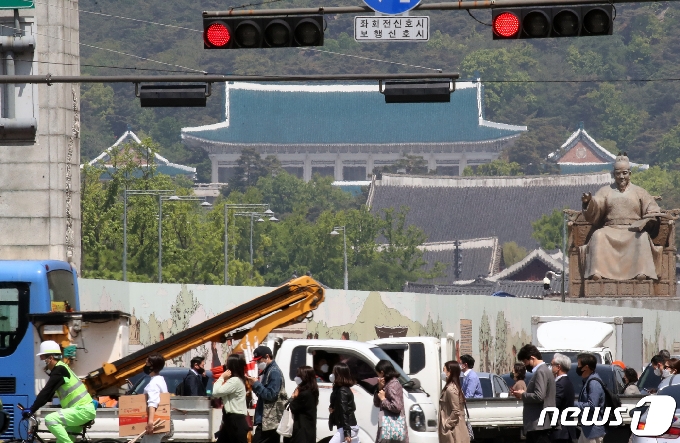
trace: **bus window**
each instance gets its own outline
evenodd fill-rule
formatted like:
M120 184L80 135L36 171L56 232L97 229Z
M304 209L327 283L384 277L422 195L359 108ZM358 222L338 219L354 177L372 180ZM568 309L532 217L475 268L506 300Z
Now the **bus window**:
M28 286L24 284L0 283L0 357L9 356L14 352L24 336L28 326L27 316L29 308L28 291Z
M67 303L71 309L76 309L76 301L74 277L70 270L54 270L47 273L47 278L51 301L56 302ZM65 310L64 308L55 310Z

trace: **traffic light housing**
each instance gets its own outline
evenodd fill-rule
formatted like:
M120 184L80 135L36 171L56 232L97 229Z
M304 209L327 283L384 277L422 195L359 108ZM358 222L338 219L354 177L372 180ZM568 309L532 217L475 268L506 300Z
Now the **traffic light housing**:
M493 39L519 39L588 36L611 35L613 31L613 8L611 4L602 5L537 7L505 8L492 10L492 19Z
M285 47L324 46L324 20L322 15L312 15L281 17L242 17L204 18L204 49L239 49Z

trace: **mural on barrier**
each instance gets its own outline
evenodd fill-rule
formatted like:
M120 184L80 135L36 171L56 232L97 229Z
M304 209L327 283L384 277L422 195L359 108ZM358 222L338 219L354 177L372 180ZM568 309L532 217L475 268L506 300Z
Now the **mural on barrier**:
M388 293L357 291L327 290L325 302L314 312L314 318L303 326L305 335L310 338L346 338L363 341L392 336L430 336L441 337L453 332L456 345L456 357L469 352L477 361L475 369L482 372L508 373L515 362L517 351L525 344L531 341L531 315L644 316L643 331L644 358L647 362L660 349L669 349L673 354L680 345L680 330L671 326L680 323L680 312L591 305L548 301L474 296L451 296L428 294ZM272 288L207 286L201 285L152 284L113 282L97 280L80 280L81 308L85 310L120 310L131 313L130 344L140 348L153 344L267 292ZM173 360L174 365L183 365L192 355L203 355L213 367L221 364L232 349L232 343L209 343Z

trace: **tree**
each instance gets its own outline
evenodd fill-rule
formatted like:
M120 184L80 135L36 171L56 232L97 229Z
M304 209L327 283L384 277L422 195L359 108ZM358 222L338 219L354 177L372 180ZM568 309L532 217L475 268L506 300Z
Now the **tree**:
M526 248L520 247L516 242L512 241L511 242L507 242L502 245L502 251L503 263L506 268L520 261L525 258L528 254Z
M489 163L479 165L476 169L468 166L464 169L463 174L465 176L512 176L523 175L522 166L515 162L509 162L503 159L496 159Z
M264 158L253 148L243 148L235 169L235 175L232 181L229 185L229 189L243 192L249 187L255 186L260 178L267 176L275 175L279 173L281 169L280 163L276 157L272 156L268 156Z
M528 131L521 134L516 141L507 151L508 161L522 165L523 173L531 175L535 175L547 173L558 173L559 171L556 164L548 161L548 155L558 149L567 139L568 133L561 124L559 119L555 118L541 118L527 120Z
M541 218L532 223L533 232L531 236L539 242L541 247L546 250L561 249L562 247L563 219L564 215L562 210L556 209L550 214L541 216Z
M428 163L423 157L404 153L402 158L393 164L374 168L373 173L379 176L383 173L401 173L419 175L423 175L428 174Z

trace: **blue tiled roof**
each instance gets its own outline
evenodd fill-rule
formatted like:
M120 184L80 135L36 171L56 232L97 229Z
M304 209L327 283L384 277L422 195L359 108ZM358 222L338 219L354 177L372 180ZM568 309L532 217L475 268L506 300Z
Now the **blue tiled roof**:
M527 127L493 123L482 119L480 86L474 83L458 83L449 103L386 104L376 85L302 85L298 86L249 84L227 85L227 121L221 124L183 129L183 135L222 143L331 144L442 143L487 141L517 135Z

